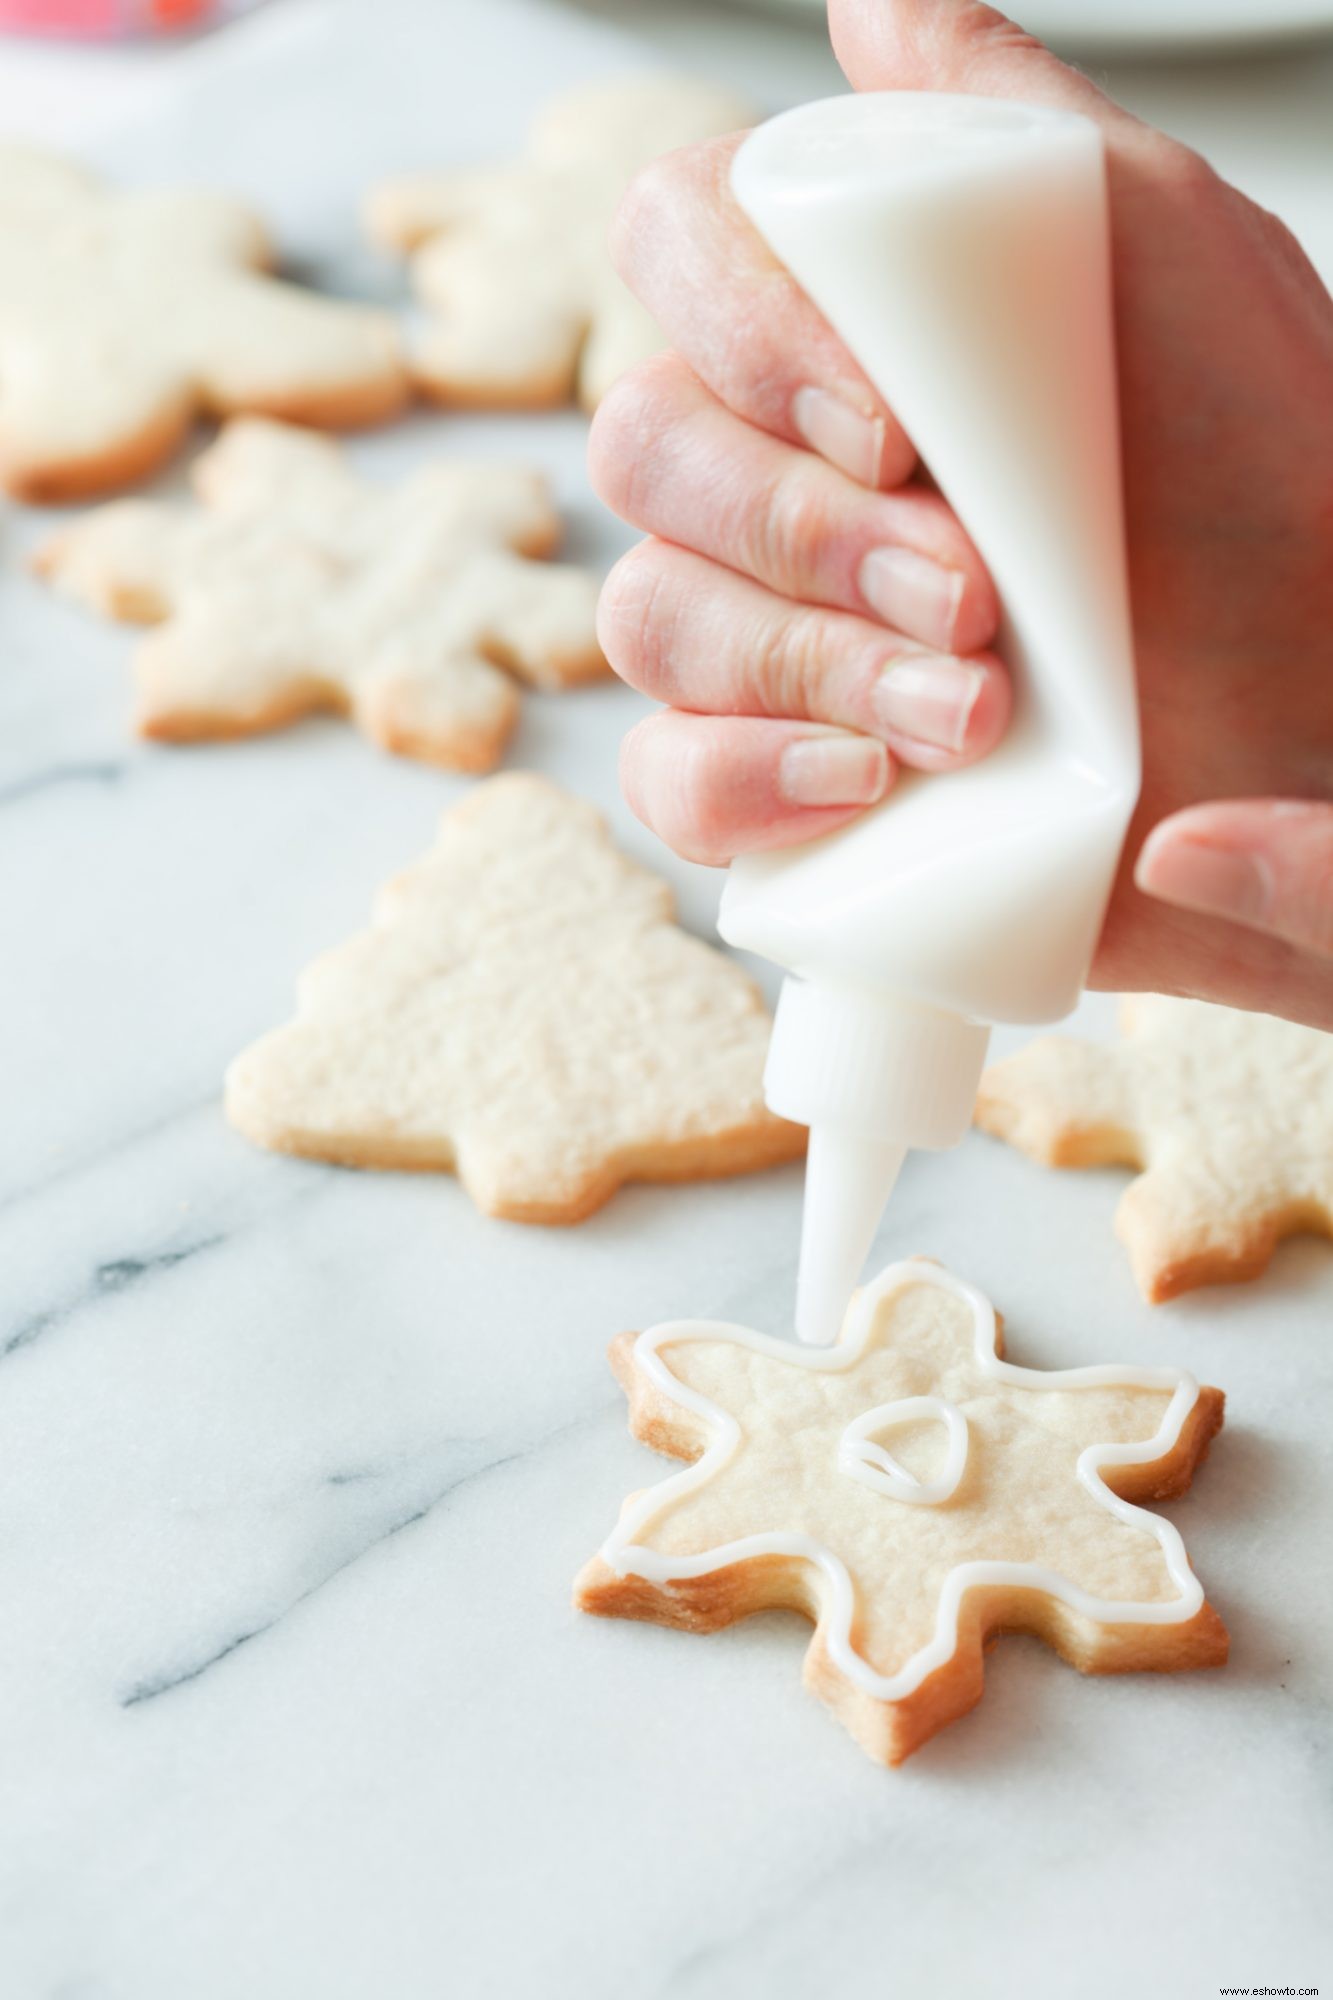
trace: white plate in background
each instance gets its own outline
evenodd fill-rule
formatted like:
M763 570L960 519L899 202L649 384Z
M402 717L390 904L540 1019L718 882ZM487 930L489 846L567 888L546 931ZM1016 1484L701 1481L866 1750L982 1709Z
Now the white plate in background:
M1333 31L1333 0L1027 0L1012 0L1009 10L1029 31L1061 47L1131 52L1164 49L1224 50L1231 47ZM749 5L822 19L826 0L748 0Z

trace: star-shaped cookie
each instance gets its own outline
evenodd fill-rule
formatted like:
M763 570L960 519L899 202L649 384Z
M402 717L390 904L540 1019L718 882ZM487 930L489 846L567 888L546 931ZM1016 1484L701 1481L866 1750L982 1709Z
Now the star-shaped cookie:
M1203 1284L1253 1278L1265 1268L1279 1239L1299 1231L1333 1232L1333 1035L1259 1014L1159 996L1134 996L1121 1002L1122 1043L1108 1047L1062 1037L1043 1037L986 1072L977 1100L976 1123L1038 1161L1055 1166L1122 1165L1140 1170L1117 1207L1116 1225L1142 1293L1156 1303Z
M616 1529L576 1582L576 1603L584 1610L709 1632L765 1608L797 1609L815 1624L804 1677L875 1760L894 1765L982 1696L984 1642L998 1630L1034 1631L1085 1673L1218 1665L1226 1658L1226 1629L1205 1599L1175 1527L1136 1503L1183 1492L1222 1420L1223 1396L1175 1370L1098 1367L1038 1371L1005 1363L995 1314L981 1295L931 1262L915 1259L891 1267L854 1298L838 1345L812 1350L728 1324L683 1321L620 1337L611 1350L636 1437L690 1465L627 1501Z
M382 892L372 927L317 960L300 981L296 1020L261 1039L234 1063L227 1080L228 1116L248 1138L271 1148L357 1166L454 1169L480 1209L525 1223L574 1223L595 1211L624 1182L690 1180L747 1171L800 1153L806 1133L767 1111L760 1086L771 1025L755 988L735 963L675 926L670 889L617 851L596 811L541 777L517 773L490 780L444 816L434 849Z
M342 712L383 748L462 770L492 769L518 717L516 678L542 690L568 687L607 672L595 634L596 581L583 570L530 560L552 548L560 525L540 473L519 467L443 462L427 465L395 489L358 480L332 439L261 419L238 419L194 462L193 482L201 504L125 500L96 510L56 535L37 556L37 568L67 592L112 617L157 624L137 651L138 723L144 735L174 741L247 735L276 728L317 709Z
M142 475L172 452L196 414L254 411L338 427L383 419L405 400L406 377L394 322L382 312L319 297L264 275L270 253L262 226L246 207L226 197L196 191L111 191L70 162L20 148L0 148L0 483L27 500L69 499L106 491Z
M411 255L414 286L428 310L428 325L412 362L420 386L446 402L520 408L577 400L591 410L617 376L663 344L653 321L616 277L605 245L612 217L628 181L661 153L753 123L754 109L728 92L688 79L654 77L587 86L552 100L531 128L525 158L491 169L417 173L382 184L371 196L366 215L372 236L386 247Z

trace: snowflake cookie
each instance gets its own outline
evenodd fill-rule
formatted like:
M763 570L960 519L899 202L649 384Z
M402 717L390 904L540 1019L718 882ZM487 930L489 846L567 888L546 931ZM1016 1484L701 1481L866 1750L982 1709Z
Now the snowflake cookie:
M634 1435L690 1465L627 1502L615 1531L576 1582L576 1603L586 1611L709 1631L766 1608L797 1609L815 1624L804 1677L874 1760L894 1765L981 1698L984 1642L998 1630L1035 1631L1084 1673L1220 1665L1227 1653L1226 1631L1195 1578L1176 1528L1136 1503L1183 1492L1222 1421L1223 1396L1177 1370L1087 1367L1045 1372L1005 1363L996 1315L979 1293L925 1259L892 1266L855 1296L838 1345L816 1350L721 1323L682 1321L618 1339L611 1360L628 1394Z
M483 1211L527 1223L574 1223L595 1211L623 1182L691 1180L747 1171L800 1153L806 1133L765 1109L761 1078L771 1026L755 987L735 963L675 926L669 887L618 853L597 813L540 776L516 774L490 780L445 815L434 849L382 893L373 927L317 960L300 982L296 1020L263 1038L233 1064L227 1083L228 1116L246 1136L267 1147L356 1166L454 1169Z
M261 224L246 207L224 196L186 191L111 191L70 162L20 148L0 147L0 482L21 498L63 500L115 488L145 473L171 453L196 414L256 411L338 427L377 420L394 412L404 400L407 382L395 326L383 312L315 296L264 274L270 252Z
M1333 1233L1333 1035L1263 1015L1159 996L1136 996L1122 1001L1123 1042L1112 1047L1047 1036L985 1072L975 1121L1034 1159L1056 1166L1122 1165L1141 1170L1120 1201L1115 1222L1143 1296L1155 1303L1206 1283L1253 1278L1265 1268L1279 1239L1300 1230Z
M487 770L496 764L518 715L515 677L543 690L567 687L607 672L595 635L596 581L586 571L532 560L554 546L560 524L538 471L486 464L433 462L393 489L363 483L328 437L259 419L235 420L193 466L194 486L202 504L125 500L96 510L55 536L37 556L37 568L68 593L110 616L158 625L138 650L139 728L147 736L175 741L244 735L274 729L314 710L338 710L384 748L460 770Z
M448 402L518 408L577 399L591 410L617 376L663 344L653 321L615 275L606 246L611 219L628 181L655 156L753 123L754 109L727 92L697 81L660 77L593 85L562 95L547 106L532 128L523 160L485 170L420 172L381 185L371 196L367 217L372 236L391 249L411 254L414 286L429 311L429 324L412 365L422 388Z

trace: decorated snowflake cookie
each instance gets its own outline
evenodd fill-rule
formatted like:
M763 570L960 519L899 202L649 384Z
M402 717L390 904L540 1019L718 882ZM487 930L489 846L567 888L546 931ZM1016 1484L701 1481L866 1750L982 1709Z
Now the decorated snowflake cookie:
M576 1582L576 1603L587 1611L709 1631L765 1608L798 1609L816 1624L804 1677L874 1759L894 1765L981 1698L986 1636L1001 1629L1034 1631L1085 1673L1220 1665L1227 1653L1226 1629L1205 1599L1175 1527L1135 1503L1181 1493L1222 1421L1223 1397L1176 1370L1091 1367L1042 1372L1005 1363L995 1314L978 1292L923 1259L894 1265L854 1298L839 1345L815 1350L720 1323L677 1321L615 1342L612 1363L629 1396L631 1429L644 1442L692 1464L627 1502L616 1530Z
M1040 1162L1060 1166L1115 1164L1141 1169L1120 1202L1115 1223L1144 1296L1155 1303L1202 1284L1252 1278L1265 1268L1279 1239L1303 1229L1333 1234L1333 1035L1266 1016L1171 998L1139 995L1122 1002L1123 1042L1112 1047L1046 1036L986 1072L978 1098L976 1123Z
M754 110L731 94L693 80L650 78L584 87L551 101L531 130L525 159L504 166L470 171L424 172L385 183L367 204L370 233L388 247L411 254L414 285L430 313L430 324L415 356L414 369L424 389L447 401L508 407L560 403L574 396L591 409L618 375L662 345L655 324L614 274L605 243L618 199L635 172L666 151L751 124Z
M111 192L70 162L17 148L0 148L0 482L30 500L64 499L107 490L141 475L171 452L197 412L259 411L337 427L380 419L401 406L407 385L396 330L384 313L318 297L264 275L270 252L261 225L246 207L222 196L179 191Z
M297 1019L258 1042L232 1065L227 1087L228 1114L240 1131L265 1146L351 1165L455 1169L478 1206L492 1214L526 1222L571 1223L589 1215L626 1180L689 1180L746 1171L799 1153L806 1133L767 1112L761 1082L770 1024L755 987L733 962L674 926L669 888L616 851L597 812L538 776L514 773L480 786L444 817L435 848L383 892L373 927L316 961L300 982Z
M553 546L560 525L539 472L490 464L432 463L395 488L376 488L357 479L330 438L258 419L236 420L195 463L192 477L202 504L126 500L96 510L56 536L37 557L37 567L64 590L112 617L158 624L138 651L139 726L145 735L172 740L236 736L272 729L314 710L344 710L364 733L386 748L462 770L486 770L496 763L518 715L515 677L543 689L567 687L607 671L595 635L596 582L585 571L530 560Z

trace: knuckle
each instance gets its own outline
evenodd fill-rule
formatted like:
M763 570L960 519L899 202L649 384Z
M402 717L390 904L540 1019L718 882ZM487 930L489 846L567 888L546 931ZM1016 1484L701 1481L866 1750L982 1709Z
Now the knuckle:
M821 719L829 708L828 685L832 664L833 615L814 607L801 607L786 617L775 636L768 660L769 697L773 713L787 717Z
M1224 186L1216 172L1202 155L1184 143L1155 133L1152 137L1152 167L1154 183L1177 201L1201 202L1210 200Z
M616 673L641 691L655 695L663 688L674 649L674 635L679 609L678 593L673 589L659 544L647 540L624 556L608 574L599 599L597 624L599 644Z
M638 817L681 858L709 863L719 858L725 845L716 773L716 760L706 735L678 729L676 717L668 713L649 718L636 726L622 742L619 774L625 798Z
M633 522L642 522L647 490L656 475L665 440L671 437L681 395L681 364L675 355L665 352L640 363L617 379L600 403L592 421L588 446L588 468L595 492L614 512Z
M1308 258L1301 240L1283 219L1266 208L1253 204L1255 212L1255 224L1268 247L1288 265L1303 272L1308 265Z
M979 71L983 74L994 66L997 59L1010 56L1023 60L1046 56L1046 50L1036 35L1023 28L1006 14L980 0L975 0L953 24L959 34L967 36L968 72Z
M621 278L641 297L655 259L645 253L673 236L684 221L682 212L689 204L688 152L661 156L640 169L626 187L613 216L608 240L612 260Z
M612 510L623 515L644 418L640 371L635 369L617 379L603 397L593 417L588 436L587 461L590 479L597 496Z
M664 835L673 849L685 858L709 863L728 856L729 808L724 759L719 756L719 748L707 728L692 731L673 747L670 781L663 789L662 806L666 822Z
M743 512L741 529L747 564L753 574L791 594L802 595L811 585L811 552L826 545L832 529L827 507L812 481L804 472L788 471L773 479L762 493L750 496L750 503Z
M715 319L707 372L713 392L736 413L769 428L779 427L787 394L789 372L788 343L795 313L792 282L784 271L776 270L753 279L729 303L729 311Z
M636 816L647 825L652 826L645 783L645 767L651 754L649 736L659 720L656 716L637 723L623 738L620 747L618 763L619 780L623 796Z

